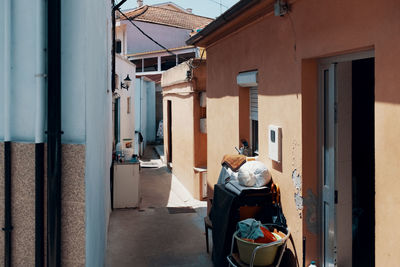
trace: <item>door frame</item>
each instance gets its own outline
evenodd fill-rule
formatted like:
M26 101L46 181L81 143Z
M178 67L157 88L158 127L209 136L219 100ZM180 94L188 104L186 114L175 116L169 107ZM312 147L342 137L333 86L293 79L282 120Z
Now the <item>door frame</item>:
M167 127L168 143L168 147L167 164L173 163L172 162L172 152L173 154L172 147L172 100L167 100Z
M324 116L325 112L324 99L325 95L324 80L324 70L327 70L332 65L336 63L351 61L375 57L375 50L368 50L366 51L354 52L354 53L338 55L330 57L322 58L318 60L318 97L317 95L318 103L318 125L317 129L318 143L318 171L319 177L318 182L319 202L318 200L319 218L319 227L321 264L325 267L325 251L324 228L325 222L324 217L324 197L323 191L324 183L324 134L325 120ZM336 174L337 164L336 160L337 156L337 135L336 133L337 129L336 124L338 123L334 121L334 171L334 181L330 184L334 186L334 192L336 189ZM336 246L336 206L334 206L333 216L334 215L333 223L334 235L334 246ZM335 78L334 85L335 109L335 113L337 113L336 106L337 95L336 80L336 72L332 75L328 75ZM334 266L337 266L336 259L336 248L334 248ZM330 76L328 83L331 83Z

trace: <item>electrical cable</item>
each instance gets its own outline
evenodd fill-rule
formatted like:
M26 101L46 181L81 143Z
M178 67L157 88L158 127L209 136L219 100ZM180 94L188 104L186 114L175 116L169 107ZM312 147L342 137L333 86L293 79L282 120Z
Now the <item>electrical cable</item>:
M190 59L188 59L179 55L180 54L176 54L160 43L158 42L141 29L140 27L135 24L132 20L137 17L141 15L147 11L147 8L141 13L131 18L130 18L118 8L119 13L124 17L136 28L145 36L150 40L162 48L167 52L170 54L182 59L186 62L191 69L196 68L199 66L194 66L190 63L189 62ZM203 52L202 52L199 65L200 65L204 53L204 49Z
M228 9L229 7L221 3L214 0L208 0L210 1L224 7Z

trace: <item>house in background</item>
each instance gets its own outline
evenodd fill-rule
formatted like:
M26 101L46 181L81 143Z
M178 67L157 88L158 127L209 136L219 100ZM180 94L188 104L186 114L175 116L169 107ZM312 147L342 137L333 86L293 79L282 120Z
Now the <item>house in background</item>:
M115 144L122 143L124 139L131 139L133 143L135 135L135 112L134 114L135 90L136 84L133 82L131 77L135 77L136 68L134 64L121 55L116 54L116 86L113 97L113 130L114 142Z
M166 71L162 74L161 85L163 90L164 124L164 154L169 165L173 173L192 195L194 198L202 200L207 197L207 140L206 117L206 61L199 59L192 59L182 63L177 66Z
M398 122L400 115L400 77L398 73L400 66L400 2L396 0L381 1L377 0L360 1L320 1L316 0L288 1L289 7L281 1L266 0L260 1L242 0L189 40L188 44L207 47L207 158L208 183L212 186L216 183L223 155L234 153L242 138L250 139L252 134L258 135L258 159L267 165L275 182L280 185L282 206L295 244L291 249L301 264L304 254L306 267L314 259L319 266L396 266L400 262L399 245L400 199L399 190L400 128ZM257 100L254 106L249 99Z
M121 14L119 14L118 23L120 27L125 29L125 33L117 36L117 50L127 57L132 62L136 65L136 74L138 87L136 87L136 94L140 93L142 106L136 104L135 113L141 114L136 116L136 121L140 117L141 124L137 125L136 130L142 135L143 139L150 143L156 141L156 133L159 123L162 119L162 92L160 83L161 79L161 74L165 71L181 63L195 57L200 57L200 52L199 48L192 45L186 45L185 42L189 37L199 29L204 27L212 21L212 19L192 14L191 9L185 9L171 2L154 5L143 5L143 1L138 0L138 7L132 10L123 11L126 16L132 20L136 27ZM136 139L140 139L138 132ZM151 81L155 83L150 85ZM146 108L142 107L146 104ZM146 109L147 113L143 113ZM126 46L124 43L126 39Z
M75 1L36 1L6 0L0 2L0 185L0 221L2 230L0 236L0 260L6 266L55 266L58 260L65 266L105 266L108 223L110 211L110 175L112 148L111 114L112 106L111 73L111 1L85 0L79 2L79 8ZM61 147L51 140L61 135ZM61 119L56 118L57 110L61 106ZM60 98L52 97L60 89ZM60 131L54 128L58 123L62 124ZM47 234L43 229L47 220ZM61 172L61 179L54 177ZM47 196L51 197L48 201L44 201ZM48 209L42 209L46 203ZM50 262L45 262L46 255Z

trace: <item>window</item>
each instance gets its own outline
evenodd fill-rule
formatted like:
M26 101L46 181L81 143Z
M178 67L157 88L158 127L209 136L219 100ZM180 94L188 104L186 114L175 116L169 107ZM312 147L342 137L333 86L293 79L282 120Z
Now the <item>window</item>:
M258 120L252 120L251 123L251 146L253 153L253 155L258 155Z
M251 87L250 89L249 87L250 105L250 134L250 138L251 138L250 142L251 148L253 152L253 155L258 155L258 103L258 88L256 87Z
M117 74L115 74L115 89L119 89L119 75Z
M130 114L131 110L131 97L127 97L127 114Z
M144 61L144 72L158 71L158 60L155 56L155 58L145 58Z
M121 40L116 40L115 52L118 54L121 54L122 50L122 44Z
M244 140L248 141L250 150L251 152L247 154L254 156L258 155L259 145L258 120L258 71L256 70L241 72L237 75L237 83L239 87L239 135L240 141Z
M195 58L195 52L190 52L192 53L178 54L178 64L179 64L188 60L192 58Z
M176 56L174 55L170 55L172 56L167 56L161 57L161 70L164 71L169 69L175 66L176 66Z
M140 72L144 71L142 69L142 59L137 59L135 60L131 60L132 63L136 65L136 72Z

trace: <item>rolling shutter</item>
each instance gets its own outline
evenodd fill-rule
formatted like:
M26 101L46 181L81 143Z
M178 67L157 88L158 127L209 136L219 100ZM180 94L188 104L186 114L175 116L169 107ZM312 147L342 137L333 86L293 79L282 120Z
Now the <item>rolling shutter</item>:
M257 120L258 122L258 88L256 87L251 87L250 90L250 119L253 120Z

